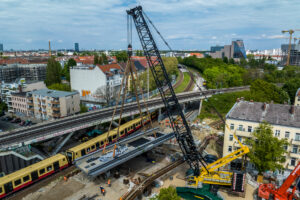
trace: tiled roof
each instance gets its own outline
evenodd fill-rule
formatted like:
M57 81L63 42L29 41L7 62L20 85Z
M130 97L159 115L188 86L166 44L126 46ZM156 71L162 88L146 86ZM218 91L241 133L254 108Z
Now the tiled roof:
M261 122L265 121L271 124L278 125L286 126L290 126L300 128L300 106L294 106L282 104L269 104L258 102L238 101L240 102L236 102L226 116L227 119L233 119L257 122L261 123Z
M119 66L121 65L115 64L108 64L106 65L96 65L105 73L110 72L110 69L117 69L121 70L123 69Z

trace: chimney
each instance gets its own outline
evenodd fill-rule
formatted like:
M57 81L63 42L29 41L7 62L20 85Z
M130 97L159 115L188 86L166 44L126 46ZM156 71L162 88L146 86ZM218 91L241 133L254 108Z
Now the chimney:
M292 105L290 111L290 112L293 116L295 113L295 109L294 105Z
M263 105L263 110L266 111L267 105L266 101Z

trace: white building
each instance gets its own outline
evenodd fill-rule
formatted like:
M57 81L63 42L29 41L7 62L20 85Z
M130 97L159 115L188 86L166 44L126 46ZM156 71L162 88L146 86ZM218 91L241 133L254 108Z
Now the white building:
M109 87L115 87L120 86L123 75L123 71L121 67L117 64L109 64L107 65L84 65L76 66L70 69L70 78L71 86L72 90L76 90L81 94L79 95L83 97L88 96L95 96L98 88Z
M285 168L292 170L295 166L300 158L300 107L288 105L280 104L270 104L258 102L237 101L231 109L226 116L226 124L228 124L229 128L225 128L224 141L223 152L223 156L225 156L239 148L238 142L234 140L233 133L234 131L239 139L243 144L246 138L251 138L251 134L259 125L261 123L265 121L269 123L272 127L274 134L274 136L280 139L286 138L289 143L289 145L285 147L287 152L286 157L286 161L284 165Z

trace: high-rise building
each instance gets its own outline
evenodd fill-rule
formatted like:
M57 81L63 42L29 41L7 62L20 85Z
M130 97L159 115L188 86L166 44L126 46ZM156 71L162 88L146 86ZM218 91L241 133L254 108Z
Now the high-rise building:
M218 46L212 46L210 51L213 53L217 51L219 51L225 48L223 47L225 46L220 46L216 45Z
M290 56L290 60L289 64L299 66L300 64L300 43L298 44L291 44ZM282 55L283 53L282 60L282 64L286 64L288 56L288 54L289 44L283 44L281 45Z
M3 44L0 43L0 51L1 53L4 49L3 48Z
M211 51L212 50L210 54L212 57L213 58L222 58L226 57L229 59L234 58L232 59L238 60L241 58L246 58L246 53L244 45L243 40L234 40L231 45L225 45L221 47L215 48L217 47L211 47Z
M79 52L79 43L75 43L75 52Z

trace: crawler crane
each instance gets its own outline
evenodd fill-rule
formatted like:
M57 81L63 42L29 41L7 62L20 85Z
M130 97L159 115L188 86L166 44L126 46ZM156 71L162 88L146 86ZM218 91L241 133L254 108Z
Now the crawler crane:
M189 126L186 120L173 88L155 41L154 40L147 23L146 18L162 38L166 45L170 48L159 32L144 12L141 6L138 6L127 11L128 47L128 54L131 55L132 49L132 31L131 29L132 25L131 16L137 31L143 50L159 91L165 106L166 112L171 124L177 140L182 151L184 160L188 163L193 171L195 176L190 178L189 185L197 187L199 182L215 185L232 185L233 180L238 176L228 171L217 171L222 167L234 160L241 157L249 152L248 147L243 145L240 141L237 140L241 148L223 158L222 158L211 164L207 165L204 160L201 153L197 149ZM173 116L174 112L178 115L182 125L176 123L177 120ZM234 185L233 188L242 188L240 180L234 182L240 185ZM169 91L170 95L166 95L166 89ZM221 119L225 122L222 116ZM200 163L202 167L200 169Z

